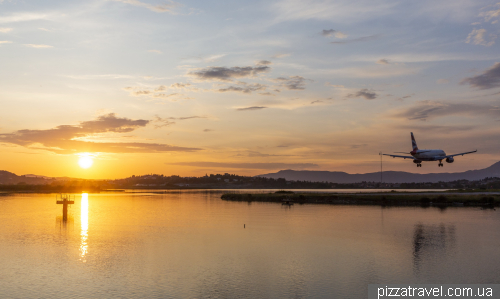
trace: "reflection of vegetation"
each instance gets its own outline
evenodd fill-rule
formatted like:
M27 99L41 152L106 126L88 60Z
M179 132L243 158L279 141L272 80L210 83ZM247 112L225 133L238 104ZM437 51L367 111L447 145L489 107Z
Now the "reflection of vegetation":
M420 223L415 225L414 229L413 244L414 271L418 271L422 263L429 260L431 261L437 258L446 258L448 255L447 251L455 246L455 225L446 225L442 223L438 225L428 225Z
M404 193L396 193L395 192L374 194L360 193L353 194L339 193L291 193L274 192L276 193L258 194L225 194L220 197L224 200L237 201L277 202L281 202L285 198L298 203L336 204L360 204L390 206L435 206L439 207L454 206L484 206L489 207L500 206L500 195L485 197L484 195L466 194L456 194L442 195L429 193L424 196L418 194Z
M280 191L276 191L275 194L294 194L294 192L292 191L278 190Z

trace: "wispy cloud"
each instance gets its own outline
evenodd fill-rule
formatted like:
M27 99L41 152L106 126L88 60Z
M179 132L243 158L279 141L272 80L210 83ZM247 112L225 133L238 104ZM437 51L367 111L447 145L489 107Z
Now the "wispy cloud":
M321 33L321 35L326 36L324 37L329 37L333 36L337 38L347 38L348 35L341 32L333 29L329 29L327 30L323 29Z
M53 48L53 46L41 44L25 44L25 46L35 48Z
M208 116L189 116L185 117L172 117L171 119L181 120L196 119L207 119L211 117Z
M458 132L469 131L474 129L478 126L470 125L447 125L427 124L423 123L419 124L412 123L411 125L398 125L398 128L410 131L410 130L428 132L439 132L443 133Z
M13 42L11 41L0 41L0 45L3 44L9 44Z
M300 169L315 168L319 166L319 165L312 163L244 163L234 162L236 163L206 162L201 161L199 162L187 162L167 163L165 164L173 165L177 165L197 167L214 168L220 168L243 169L259 169L272 170L295 169Z
M268 86L264 85L256 83L257 84L252 84L241 86L231 86L224 88L218 89L218 92L239 92L249 94L252 92L256 91L265 90Z
M211 117L207 116L197 116L177 117L169 117L163 118L157 115L154 117L155 128L160 128L176 124L176 121L182 121L192 119L207 119Z
M242 111L255 110L259 110L268 108L269 107L261 106L253 106L249 107L238 108L235 110Z
M500 15L500 2L494 5L494 7L496 7L499 9L495 9L483 12L480 13L479 16L484 18L485 21L488 22L495 18L499 17ZM497 22L493 20L492 24Z
M494 44L497 37L495 34L490 34L488 35L489 39L489 41L486 40L486 33L487 33L486 29L473 29L473 30L468 36L465 42L467 43L471 43L477 45L481 45L486 46L488 47L493 45Z
M500 62L497 62L491 67L485 71L480 75L468 78L463 79L460 84L469 84L474 87L481 89L489 89L493 88L500 87Z
M391 63L386 59L381 59L376 62L378 64L386 65Z
M156 115L154 120L155 124L155 129L161 128L165 127L170 126L176 123L168 118L162 118L157 115Z
M10 15L0 17L0 23L9 23L20 22L37 20L50 19L51 15L43 13L22 12L24 13L14 13Z
M161 85L156 88L138 87L126 87L122 89L126 91L132 96L137 97L146 96L158 100L165 100L176 101L180 99L191 99L184 94L177 92L169 93L165 93L168 89L165 85ZM181 87L173 87L178 89ZM183 87L187 89L189 87Z
M376 98L377 98L377 94L374 92L367 89L362 89L357 92L356 93L347 95L348 98L359 98L361 97L366 99L367 100L372 100Z
M20 130L7 134L0 134L0 142L14 144L35 149L42 149L62 154L69 154L81 152L134 153L149 153L171 151L194 151L200 149L194 148L181 147L164 144L148 143L95 142L85 141L80 139L106 133L127 133L146 126L151 122L150 120L122 118L118 117L113 113L100 116L96 119L91 121L84 121L77 125L61 125L52 129L42 130Z
M213 55L203 58L202 60L206 62L212 62L216 61L225 56L227 55L225 54L215 54L217 55Z
M159 54L162 54L162 51L158 50L148 50L148 52Z
M227 55L228 54L211 54L213 55L203 56L191 56L183 58L182 61L189 63L201 63L199 62L211 63L219 60Z
M481 117L488 116L496 118L500 116L500 108L496 106L476 104L458 103L451 103L432 101L421 101L408 108L397 110L391 114L393 117L411 120L419 120L423 121L436 118L456 115L460 115L470 117Z
M354 22L361 19L363 20L380 17L389 14L393 12L393 7L397 4L386 1L362 1L354 2L346 0L282 0L275 3L272 7L277 14L276 21L299 20L303 20L314 19L341 22Z
M166 12L173 13L175 8L179 7L181 4L172 1L168 1L168 3L157 4L155 5L143 2L136 0L111 0L113 1L120 2L128 4L135 6L142 7L146 8L152 11L161 13Z
M381 36L379 35L369 35L371 36L366 36L348 40L338 41L333 41L329 43L336 44L345 44L361 42L369 41L378 39Z
M248 150L243 154L237 154L236 156L255 157L288 157L293 155L272 154L262 153L257 151Z
M256 64L257 65L271 65L272 63L271 61L267 60L259 60L261 61L257 61Z
M7 33L13 30L13 28L0 28L0 33Z
M404 100L412 97L412 95L405 95L407 96L403 96L396 99L396 101L402 101L400 102L404 101Z
M330 76L335 75L344 78L375 78L392 77L396 77L414 74L422 70L422 66L414 66L408 67L404 65L399 65L395 63L381 67L377 65L371 65L364 67L350 67L335 69L324 69L326 70L317 69L315 72Z
M273 54L272 58L281 59L279 58L284 58L292 55L288 53L279 53L274 55Z
M264 65L261 65L253 67L251 66L243 67L233 67L229 68L225 67L211 67L205 68L190 72L187 74L199 80L210 80L227 81L231 81L236 78L249 77L253 77L261 73L264 73L270 71L271 67Z
M290 90L304 90L305 88L305 84L307 80L303 77L299 76L291 76L287 78L283 77L276 78L275 81L277 82L283 87Z
M189 83L175 83L170 85L170 88L177 89L194 89L191 86L193 85Z

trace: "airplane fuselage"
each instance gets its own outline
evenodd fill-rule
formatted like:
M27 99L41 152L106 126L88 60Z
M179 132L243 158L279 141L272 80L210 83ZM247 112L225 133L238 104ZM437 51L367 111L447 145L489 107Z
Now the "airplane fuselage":
M429 150L418 150L415 152L411 152L411 155L416 159L417 159L421 161L435 161L442 160L446 158L446 153L442 150L436 149L433 149Z

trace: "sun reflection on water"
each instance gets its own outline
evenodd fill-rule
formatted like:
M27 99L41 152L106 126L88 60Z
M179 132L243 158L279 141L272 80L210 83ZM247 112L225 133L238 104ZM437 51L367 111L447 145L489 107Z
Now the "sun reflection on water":
M82 193L81 204L81 232L80 253L80 259L82 262L86 262L86 257L88 249L88 242L87 244L88 236L88 194L86 193Z

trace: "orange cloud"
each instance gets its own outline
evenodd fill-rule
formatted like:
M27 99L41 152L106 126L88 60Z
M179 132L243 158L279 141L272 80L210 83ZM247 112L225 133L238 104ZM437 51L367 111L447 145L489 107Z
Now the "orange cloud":
M132 142L133 143L109 142L94 142L78 140L82 138L104 133L127 133L147 125L152 121L143 119L134 120L126 118L119 118L113 113L100 116L95 120L82 122L78 125L60 125L53 129L41 130L21 130L8 134L0 134L0 142L13 144L36 149L42 149L62 154L70 154L80 152L133 153L148 153L172 151L195 151L200 149L175 146L165 144Z

